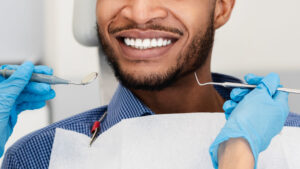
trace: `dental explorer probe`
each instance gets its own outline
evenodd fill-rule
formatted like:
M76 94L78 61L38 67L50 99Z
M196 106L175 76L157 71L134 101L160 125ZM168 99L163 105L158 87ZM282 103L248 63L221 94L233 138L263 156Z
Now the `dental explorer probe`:
M197 76L196 72L194 72L195 77L197 82L199 86L212 85L216 85L225 87L229 87L246 88L254 88L258 87L256 85L252 85L240 83L224 82L214 82L200 83L200 82ZM277 88L278 91L281 91L291 93L300 94L300 90L298 89L281 88Z
M86 85L90 83L96 79L98 75L98 73L94 72L82 79L80 83L71 81L69 80L63 79L55 76L42 74L34 73L32 75L30 81L34 82L47 83L52 85L61 84L65 84L82 85ZM0 75L1 75L5 78L7 78L12 75L15 71L16 70L12 70L2 69L4 70L0 70Z

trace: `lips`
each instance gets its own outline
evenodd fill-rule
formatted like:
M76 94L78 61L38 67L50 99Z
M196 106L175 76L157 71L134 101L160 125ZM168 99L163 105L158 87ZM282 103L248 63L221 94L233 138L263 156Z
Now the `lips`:
M145 30L147 31L135 30L126 30L128 31L123 31L115 34L114 36L118 41L122 51L122 53L124 53L126 58L132 60L141 60L148 59L157 58L161 57L169 51L179 39L181 35L179 35L172 33L161 31Z
M146 49L162 47L169 45L173 42L172 41L171 39L167 39L159 38L158 39L154 38L150 39L151 38L141 39L130 38L126 37L128 38L124 38L124 44L130 47L132 47L138 49L142 49L140 50Z

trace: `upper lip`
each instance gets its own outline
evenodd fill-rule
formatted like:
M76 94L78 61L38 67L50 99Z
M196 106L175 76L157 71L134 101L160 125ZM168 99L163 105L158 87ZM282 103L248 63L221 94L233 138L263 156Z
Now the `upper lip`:
M180 37L180 35L173 33L164 31L150 30L140 30L134 29L132 30L127 30L119 32L114 35L117 38L127 38L144 39L149 39L158 38L171 39L178 40Z

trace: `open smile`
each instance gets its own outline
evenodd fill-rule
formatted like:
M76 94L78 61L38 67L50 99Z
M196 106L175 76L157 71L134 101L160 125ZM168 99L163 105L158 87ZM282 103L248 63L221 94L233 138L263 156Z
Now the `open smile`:
M170 51L171 47L177 42L180 37L179 35L174 35L176 34L160 31L154 31L150 30L146 31L136 30L131 30L129 31L124 31L117 34L115 36L119 43L122 51L125 55L126 58L132 60L140 60L160 57Z

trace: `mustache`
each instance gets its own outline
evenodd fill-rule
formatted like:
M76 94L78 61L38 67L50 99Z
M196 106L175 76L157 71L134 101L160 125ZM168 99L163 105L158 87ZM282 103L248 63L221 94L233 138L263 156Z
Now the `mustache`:
M164 31L173 33L177 34L181 36L183 36L184 32L176 28L163 26L161 25L156 24L140 25L135 24L131 24L129 25L128 25L120 27L113 28L109 28L108 31L110 34L114 34L122 31L133 29L145 29L143 30L149 29L153 30Z

